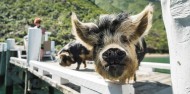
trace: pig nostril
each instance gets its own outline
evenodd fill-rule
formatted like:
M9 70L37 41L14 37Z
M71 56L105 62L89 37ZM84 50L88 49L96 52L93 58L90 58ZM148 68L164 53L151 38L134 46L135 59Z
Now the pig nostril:
M126 55L127 54L123 51L120 51L116 54L121 57L125 57Z
M109 49L102 54L102 57L105 61L110 63L111 65L111 63L115 63L119 62L125 58L126 56L126 55L125 51L120 50L120 49L115 48L111 48Z
M112 51L108 51L106 55L108 56L112 56L114 53Z
M122 60L123 59L126 57L126 53L123 51L121 51L117 53L118 57L118 60Z

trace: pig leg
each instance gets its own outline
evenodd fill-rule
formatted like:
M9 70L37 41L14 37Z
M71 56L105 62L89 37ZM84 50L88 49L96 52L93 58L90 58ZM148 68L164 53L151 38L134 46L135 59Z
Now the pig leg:
M134 77L134 81L135 83L137 79L136 74L135 72Z
M82 62L77 62L77 66L76 70L79 70L81 63Z
M86 63L87 62L83 61L84 67L85 69L87 67Z
M126 83L126 77L123 77L119 79L119 83L122 84Z

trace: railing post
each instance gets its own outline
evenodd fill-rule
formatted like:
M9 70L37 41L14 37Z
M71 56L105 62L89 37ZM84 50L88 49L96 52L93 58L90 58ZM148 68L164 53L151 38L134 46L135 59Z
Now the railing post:
M28 31L28 42L27 49L28 47L27 52L27 63L29 67L30 64L30 60L39 60L40 58L40 54L41 42L42 34L41 29L35 28L29 28ZM26 69L25 74L25 83L24 94L28 94L29 90L31 90L31 86L29 85L31 85L31 81L29 77L30 77L30 74Z
M164 23L165 25L167 35L169 47L170 56L171 68L171 74L173 93L176 94L188 94L190 91L190 11L190 1L188 0L161 0L162 10Z
M28 42L27 57L27 62L29 65L29 61L32 60L38 60L39 58L41 46L41 40L42 36L41 29L33 28L29 28L28 31Z
M52 86L48 86L49 94L54 94L54 88Z
M8 94L13 94L13 82L11 77L11 73L12 69L9 60L10 62L10 57L14 55L13 52L12 52L9 50L14 48L14 44L15 40L13 39L7 39L6 41L7 45L6 58L6 64L5 79L5 93Z
M0 61L0 86L3 85L5 76L6 62L5 61L7 48L7 44L5 43L0 43L0 54L1 52Z
M25 80L24 82L25 84L24 87L25 85L24 90L24 94L29 94L29 89L28 91L29 87L28 89L29 85L28 76L29 74L27 70L24 71L25 75L24 79L25 77L24 81Z
M50 32L45 32L45 41L48 41L49 35L52 33Z

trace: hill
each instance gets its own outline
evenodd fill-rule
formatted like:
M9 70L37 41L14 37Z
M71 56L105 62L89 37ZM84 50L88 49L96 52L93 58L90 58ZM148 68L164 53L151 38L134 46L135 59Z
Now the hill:
M23 44L23 38L27 33L27 28L30 26L34 26L33 21L35 17L39 17L42 18L42 26L46 28L46 30L52 32L50 39L56 41L57 48L59 48L74 38L70 35L71 29L71 25L70 16L72 11L76 12L77 16L79 16L80 20L85 21L93 20L100 14L105 13L107 12L103 10L97 6L93 3L86 0L1 0L0 5L0 42L4 41L8 38L15 38L18 45L19 44Z
M151 51L153 52L160 52L167 51L168 49L166 36L164 26L162 20L162 18L160 4L159 0L1 0L0 5L0 43L8 38L15 38L18 45L19 44L23 44L23 38L27 33L27 29L29 26L33 26L33 21L35 17L40 17L43 21L42 26L46 28L46 30L52 32L50 39L55 41L58 49L60 48L71 40L73 39L73 38L70 32L71 32L71 25L70 16L72 11L76 12L77 16L79 16L80 20L87 22L92 21L97 18L98 14L112 13L116 13L126 11L131 14L135 14L139 12L150 2L151 2L155 5L155 9L153 21L153 26L151 30L149 35L146 38L147 43L149 48L155 51Z

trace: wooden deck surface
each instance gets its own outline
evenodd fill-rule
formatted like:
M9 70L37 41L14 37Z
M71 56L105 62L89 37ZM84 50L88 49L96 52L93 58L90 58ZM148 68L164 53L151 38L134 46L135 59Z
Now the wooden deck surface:
M139 70L136 72L137 76L137 81L135 84L134 82L135 94L172 94L171 85L171 81L170 74L159 73L157 72L153 72L141 71L143 70L142 68L140 72ZM94 64L90 63L87 63L87 68L84 68L84 66L82 63L79 71L85 73L93 75L96 75L103 79L99 74L95 72L94 68ZM63 67L65 68L72 69L70 70L75 70L77 64L73 64L69 67ZM51 64L51 66L57 68L55 67L59 67L61 66L57 63L52 63L46 62L49 64Z

